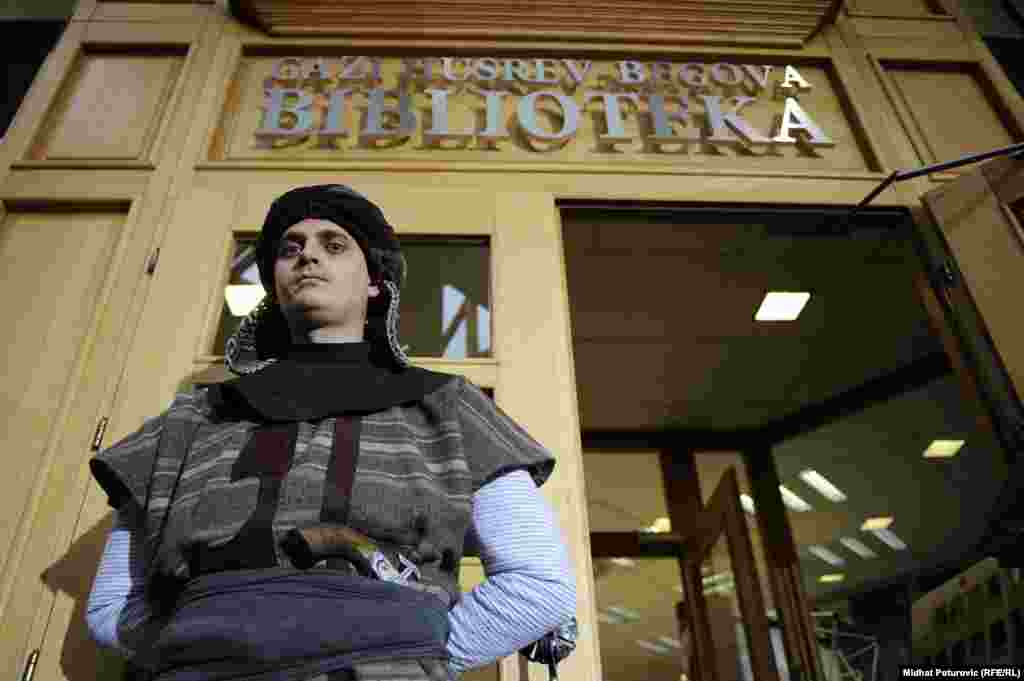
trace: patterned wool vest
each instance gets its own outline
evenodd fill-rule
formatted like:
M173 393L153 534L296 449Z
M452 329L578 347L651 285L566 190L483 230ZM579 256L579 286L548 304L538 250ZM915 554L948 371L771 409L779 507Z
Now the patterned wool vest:
M246 420L224 419L212 405L205 388L178 394L169 409L94 458L90 468L116 508L132 507L141 513L151 584L158 599L163 588L212 571L293 566L279 545L287 531L338 518L375 541L397 567L399 554L418 558L419 583L411 586L434 593L450 608L459 598L458 572L471 522L472 496L484 484L511 470L528 469L539 487L552 474L553 456L497 407L480 389L460 376L417 401L368 414L339 416L292 424L292 428ZM332 454L337 448L355 458L354 475L337 462ZM259 450L251 445L261 430L265 441L279 440L274 448Z

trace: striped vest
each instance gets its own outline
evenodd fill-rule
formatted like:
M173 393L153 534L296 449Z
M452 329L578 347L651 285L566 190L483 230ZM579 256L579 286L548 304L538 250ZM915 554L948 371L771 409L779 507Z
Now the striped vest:
M267 424L220 418L203 387L177 395L170 408L90 461L91 471L116 508L129 507L140 513L149 563L149 585L157 601L197 574L197 566L217 564L219 570L293 566L278 544L286 532L321 522L327 478L338 424L335 417L299 423L290 461L238 465L254 432ZM339 417L356 423L356 467L347 509L347 524L376 541L388 556L414 554L412 541L437 549L419 567L420 581L415 587L435 593L449 608L459 599L458 570L471 520L471 497L482 485L511 470L528 469L539 487L553 472L554 458L471 382L457 376L420 400L368 414ZM273 538L257 551L234 551L262 513ZM237 561L237 555L264 552L257 565ZM267 509L267 491L273 483L277 503ZM229 555L230 559L210 562L196 557Z

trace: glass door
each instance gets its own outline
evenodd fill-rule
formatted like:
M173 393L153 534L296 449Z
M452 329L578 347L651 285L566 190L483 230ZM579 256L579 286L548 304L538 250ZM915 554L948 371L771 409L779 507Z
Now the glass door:
M723 476L708 502L699 513L694 532L684 542L682 564L685 598L679 610L681 632L692 632L694 654L687 674L688 678L712 681L777 681L779 677L773 653L769 622L755 564L753 548L741 505L736 471L731 467Z

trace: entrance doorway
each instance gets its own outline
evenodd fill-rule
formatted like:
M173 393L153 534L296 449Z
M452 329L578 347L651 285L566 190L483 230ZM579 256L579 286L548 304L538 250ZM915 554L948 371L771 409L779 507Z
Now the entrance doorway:
M910 214L895 210L867 211L843 232L832 231L843 211L772 207L563 205L563 232L604 676L609 679L709 679L886 678L886 662L910 664L910 644L887 647L862 612L850 612L851 598L957 563L980 538L1007 475L1006 455L973 397L965 393L923 296L924 267L915 247ZM770 291L809 294L792 321L761 321L757 314ZM735 508L750 554L728 547L740 539L708 524L712 507L722 519ZM855 658L834 633L839 621L860 647L874 639L872 654ZM969 481L971 497L960 496Z

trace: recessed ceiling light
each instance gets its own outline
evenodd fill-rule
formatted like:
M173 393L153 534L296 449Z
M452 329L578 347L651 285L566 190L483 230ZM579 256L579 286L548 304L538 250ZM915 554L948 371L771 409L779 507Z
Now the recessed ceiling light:
M731 582L724 583L705 587L701 590L704 595L721 594L728 594L733 592L735 588L735 584Z
M804 512L812 510L812 507L805 501L781 484L779 487L785 505L792 510L799 512Z
M756 321L791 321L797 319L810 297L810 292L767 292L755 316Z
M657 642L662 645L668 646L674 648L680 648L683 646L679 640L673 638L662 636L657 639Z
M640 620L640 615L635 611L625 608L617 606L612 606L605 609L610 613L626 621L634 622Z
M839 539L842 544L863 558L874 558L878 556L868 547L857 539L849 537L843 537Z
M861 527L861 531L869 531L887 528L893 522L893 518L890 516L885 516L881 517L873 517L865 520Z
M965 443L963 440L934 440L931 444L925 451L923 455L926 458L943 458L955 456Z
M812 545L807 548L809 552L822 560L834 566L841 566L845 564L845 559L844 559L828 549L819 545Z
M879 539L894 549L899 550L904 550L908 547L901 539L888 529L883 528L881 529L872 530L873 534Z
M636 640L637 645L656 654L667 655L673 654L670 648L644 640Z
M708 586L720 583L734 581L732 573L728 572L724 572L702 577L702 585Z
M225 287L225 297L229 310L234 317L243 317L249 314L259 303L265 296L265 291L261 285L229 285Z
M752 515L755 514L755 507L753 499L749 495L745 494L741 494L740 497L741 505L745 512Z
M828 499L834 502L841 502L846 500L846 495L823 476L812 469L806 469L798 475L806 483Z
M819 581L827 583L843 581L845 575L841 574L827 574L819 576Z

